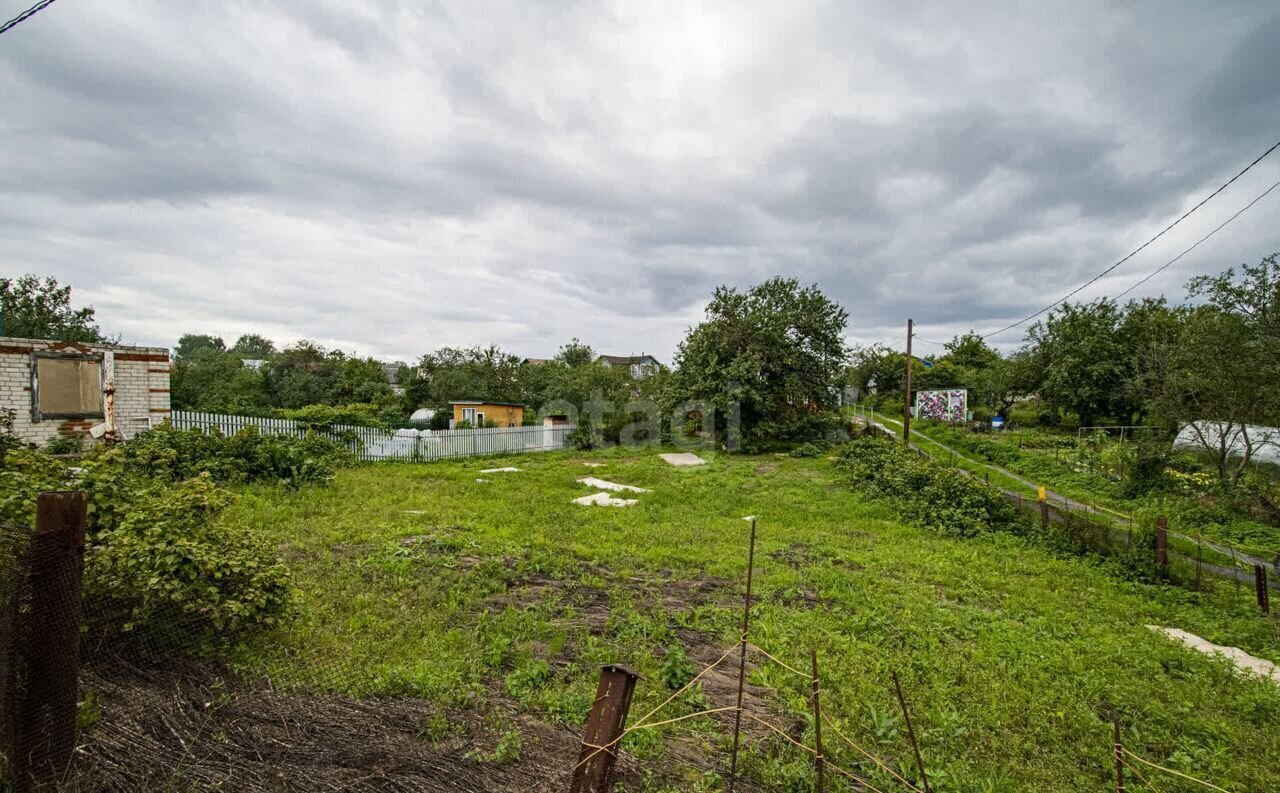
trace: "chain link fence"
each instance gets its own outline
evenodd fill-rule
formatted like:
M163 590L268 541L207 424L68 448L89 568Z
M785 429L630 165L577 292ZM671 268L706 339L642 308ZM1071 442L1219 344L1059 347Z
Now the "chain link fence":
M567 727L548 724L498 698L488 709L455 709L410 696L357 697L334 692L377 688L361 669L338 664L311 677L307 686L279 685L264 673L242 674L235 668L235 646L211 635L204 615L175 608L138 618L132 607L99 592L83 598L84 502L80 494L41 494L36 526L0 525L0 792L137 793L141 791L459 791L515 791L555 789L579 751L580 734ZM502 738L515 732L524 748L515 758L500 760ZM622 768L623 777L639 777L639 765Z

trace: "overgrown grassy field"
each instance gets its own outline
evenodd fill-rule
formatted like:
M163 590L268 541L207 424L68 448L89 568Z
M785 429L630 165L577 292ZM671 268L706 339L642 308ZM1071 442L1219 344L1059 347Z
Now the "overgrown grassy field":
M1190 536L1202 533L1205 538L1236 545L1239 549L1270 559L1280 550L1280 528L1235 513L1206 496L1214 477L1205 469L1201 494L1191 487L1187 493L1152 493L1136 497L1125 494L1120 482L1093 468L1088 458L1123 452L1123 447L1113 442L1101 444L1101 453L1083 454L1075 437L1058 433L1032 429L976 434L967 430L921 422L913 427L913 435L918 434L926 439L920 447L929 452L929 440L936 440L980 460L991 462L1073 499L1150 521L1157 514L1165 514L1174 530Z
M899 523L891 507L866 502L849 490L830 460L714 455L703 468L671 469L651 450L616 449L588 454L563 453L414 465L377 465L342 471L331 488L294 491L250 486L225 519L246 523L279 544L297 585L296 618L264 640L239 647L233 663L248 674L268 674L275 687L322 688L365 695L407 694L480 711L505 698L546 720L581 725L592 702L599 663L624 663L642 673L632 714L644 714L692 673L682 654L700 666L715 660L738 639L750 514L759 518L752 642L800 667L816 647L824 670L823 706L846 735L905 770L912 768L910 749L889 680L897 669L910 700L934 791L1070 791L1114 789L1110 717L1120 714L1133 751L1236 791L1273 790L1280 759L1280 685L1239 676L1225 663L1175 645L1144 626L1175 626L1280 662L1276 624L1248 607L1181 590L1126 582L1095 562L1057 556L1009 536L951 540ZM645 790L719 790L714 768L726 768L729 735L724 722L701 716L629 737L624 748L663 770ZM753 657L751 704L801 742L812 742L807 683L778 666ZM753 729L744 769L774 790L810 790L811 764L799 750ZM653 489L629 509L576 506L570 499L593 492L575 480L584 474ZM838 764L865 775L884 791L904 789L828 732L828 752ZM668 716L732 704L730 667L693 702L677 702ZM510 741L490 757L513 762L519 742ZM424 725L423 740L436 740L448 724ZM1164 777L1161 791L1196 789ZM508 465L522 472L482 474L479 469Z

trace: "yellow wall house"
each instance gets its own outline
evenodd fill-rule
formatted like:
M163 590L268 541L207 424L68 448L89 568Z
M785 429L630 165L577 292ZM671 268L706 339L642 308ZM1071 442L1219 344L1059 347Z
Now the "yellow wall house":
M477 400L463 400L450 402L453 413L454 426L463 421L469 422L472 427L481 427L488 421L496 422L499 427L517 427L523 425L524 406L516 403L492 402Z

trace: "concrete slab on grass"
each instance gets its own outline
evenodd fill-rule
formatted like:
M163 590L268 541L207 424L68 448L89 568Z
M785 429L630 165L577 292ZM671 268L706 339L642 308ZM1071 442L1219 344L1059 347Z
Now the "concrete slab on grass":
M641 493L647 493L652 491L646 489L633 486L616 483L594 477L579 477L578 482L598 489L619 492L623 491Z
M686 453L666 453L660 454L661 459L671 465L678 467L706 465L706 461L692 453L684 452Z
M598 492L591 495L573 499L573 503L581 505L592 506L631 507L639 502L635 499L625 499L612 497L606 492Z
M1206 654L1223 656L1241 671L1259 676L1280 683L1280 667L1271 661L1255 657L1236 647L1217 645L1191 633L1178 629L1147 625L1148 628L1198 651Z
M501 467L499 468L483 469L479 472L486 474L508 472L520 472L521 469L514 467Z

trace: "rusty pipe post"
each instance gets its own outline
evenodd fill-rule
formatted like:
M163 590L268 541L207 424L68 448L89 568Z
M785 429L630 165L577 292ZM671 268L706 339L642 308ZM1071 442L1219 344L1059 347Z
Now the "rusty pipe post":
M1266 568L1261 564L1255 564L1254 566L1256 597L1258 606L1263 614L1269 614L1269 593Z
M569 793L606 793L609 788L617 757L618 742L622 735L638 674L618 665L607 665L602 667L594 704L588 719L580 750L578 764L574 766Z
M929 783L913 725L909 715L909 711L896 670L891 673L896 693L904 718L921 778L925 793L932 793Z
M751 522L746 587L740 644L740 651L733 739L732 745L730 774L727 787L728 793L734 793L736 782L736 773L740 740L741 719L745 680L747 647L749 631L756 531L756 521L754 517Z
M825 786L824 782L825 758L823 750L821 724L820 690L818 664L816 649L812 649L811 653L812 669L812 704L814 716L815 732L815 750L816 789L817 793L824 793Z

